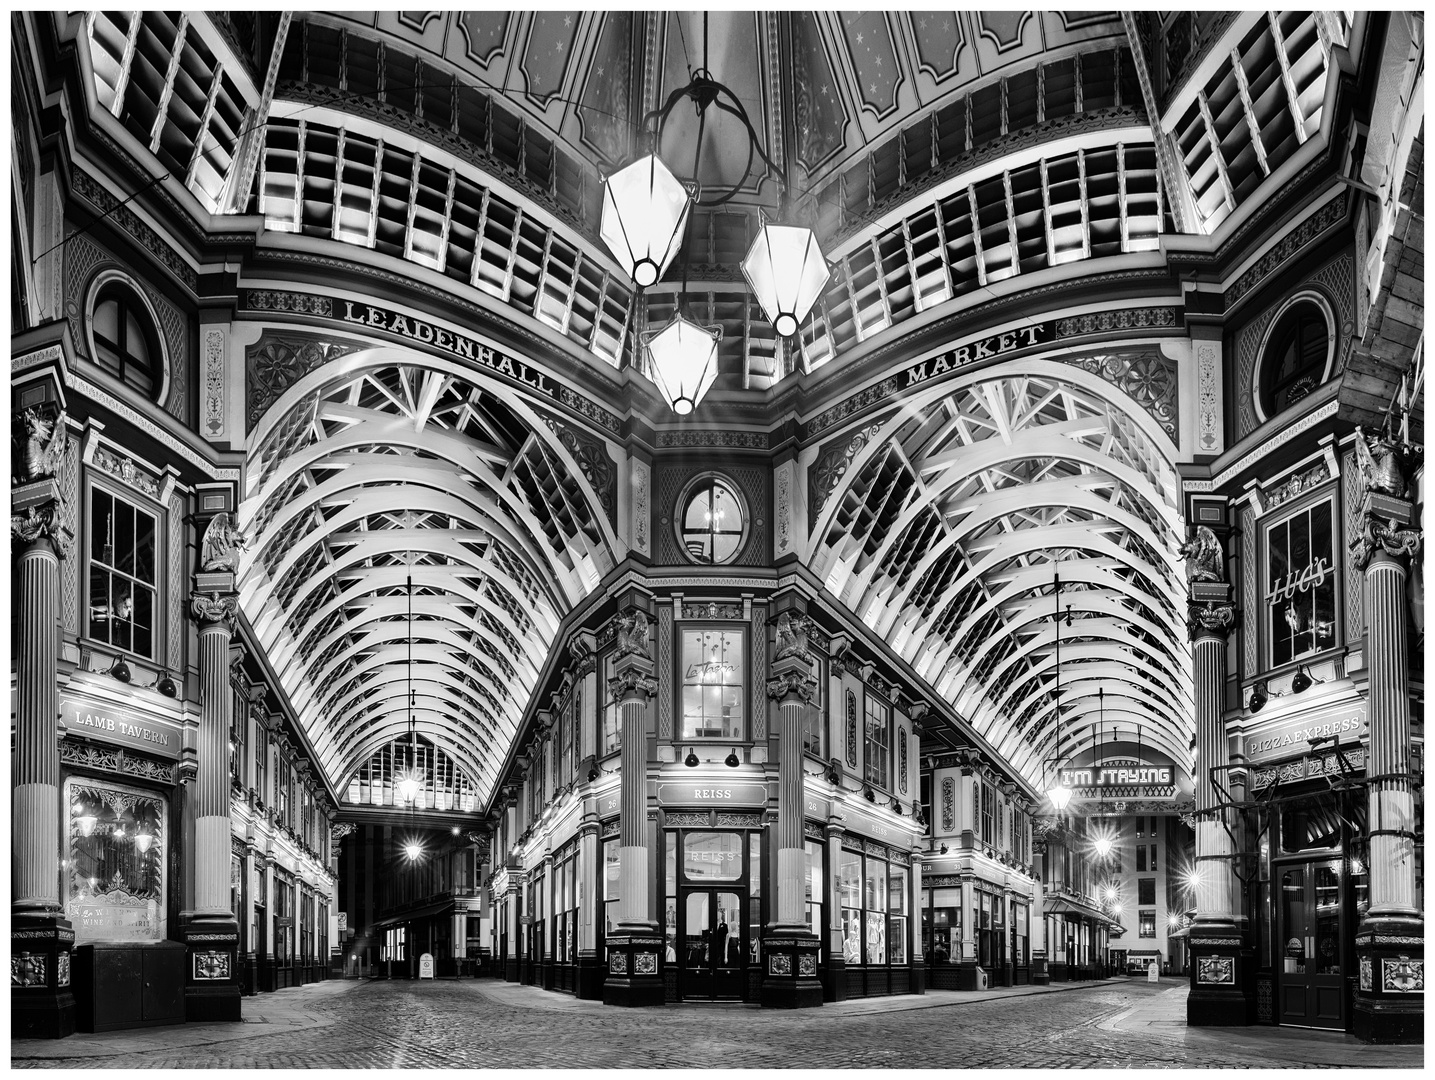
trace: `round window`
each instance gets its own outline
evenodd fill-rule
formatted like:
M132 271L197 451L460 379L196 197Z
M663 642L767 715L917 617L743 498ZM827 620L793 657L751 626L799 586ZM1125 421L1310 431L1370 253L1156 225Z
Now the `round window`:
M1325 313L1315 301L1303 299L1291 304L1279 318L1269 334L1260 369L1260 405L1266 419L1272 417L1303 399L1325 380L1330 353L1331 328Z
M706 474L693 481L685 491L679 503L678 529L680 542L689 559L700 564L719 565L731 562L742 548L747 529L747 519L743 502L735 487L727 480L714 474Z

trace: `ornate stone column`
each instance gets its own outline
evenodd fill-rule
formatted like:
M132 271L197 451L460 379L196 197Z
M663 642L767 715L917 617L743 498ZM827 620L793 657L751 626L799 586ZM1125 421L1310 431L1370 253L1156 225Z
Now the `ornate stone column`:
M240 987L238 977L238 926L230 907L230 780L228 742L233 710L229 652L237 611L232 570L197 574L200 591L191 596L191 612L199 624L199 653L201 713L197 742L197 771L186 792L194 814L194 846L187 856L193 880L194 909L180 913L181 937L190 951L185 990L187 1021L240 1021Z
M15 729L12 762L12 1034L17 1037L63 1038L76 1030L76 1006L70 983L71 952L76 935L63 912L59 890L61 849L58 729L59 705L58 676L60 597L60 560L69 554L73 542L56 476L65 452L66 422L63 411L49 416L35 408L22 413L27 449L18 478L24 482L12 489L12 539L18 556L15 583Z
M1218 537L1206 526L1198 526L1195 539L1181 547L1187 558L1189 593L1188 628L1193 644L1196 757L1195 791L1197 912L1189 937L1192 960L1192 983L1187 1006L1189 1026L1242 1026L1249 1023L1253 950L1232 909L1234 844L1228 826L1232 826L1231 813L1220 806L1213 771L1226 783L1230 749L1224 720L1227 636L1237 617L1230 599L1231 585L1224 580L1224 554Z
M646 795L648 702L657 689L649 640L648 597L632 591L621 600L616 630L615 676L609 680L609 692L619 701L621 718L619 879L618 928L607 938L608 970L603 992L604 1004L628 1006L663 1005L664 987L660 966L663 941L651 911Z
M1420 552L1423 536L1414 518L1405 478L1416 449L1383 439L1368 440L1357 428L1357 459L1361 461L1367 488L1359 519L1360 533L1350 544L1355 566L1365 572L1369 738L1367 750L1369 906L1356 931L1357 985L1353 1010L1353 1034L1366 1042L1417 1043L1423 1040L1423 916L1416 904L1415 845L1420 838L1420 823L1415 813L1410 741L1410 695L1407 652L1407 581L1409 560Z
M759 999L764 1007L796 1008L821 1006L823 993L816 974L820 939L812 931L806 920L806 864L803 831L804 793L803 719L817 687L813 671L815 659L807 649L808 619L799 609L782 610L775 622L776 644L771 678L766 683L767 694L779 706L779 781L776 838L777 883L775 919L763 930L765 966Z

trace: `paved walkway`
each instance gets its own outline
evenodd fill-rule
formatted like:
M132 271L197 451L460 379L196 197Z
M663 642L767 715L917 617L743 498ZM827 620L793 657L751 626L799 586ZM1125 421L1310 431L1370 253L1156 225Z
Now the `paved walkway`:
M13 1067L234 1068L403 1068L408 1067L685 1068L1013 1068L1240 1068L1344 1067L1420 1069L1424 1047L1370 1047L1340 1035L1269 1028L1187 1030L1184 1025L1186 983L1170 978L1156 984L1119 978L1099 982L850 1000L800 1012L766 1010L750 1005L680 1005L658 1010L625 1010L529 987L488 980L389 982L332 981L244 999L245 1023L201 1024L77 1036L58 1041L11 1040Z

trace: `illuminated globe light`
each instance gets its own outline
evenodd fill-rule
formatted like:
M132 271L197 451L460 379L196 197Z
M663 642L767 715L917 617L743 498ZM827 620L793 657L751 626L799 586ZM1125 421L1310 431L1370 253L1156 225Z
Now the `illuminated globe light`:
M650 154L620 170L605 180L599 237L639 288L647 288L659 280L678 252L692 205L688 192L657 156Z
M1106 897L1108 901L1114 902L1117 898L1117 890L1113 887L1106 889Z
M1063 784L1059 783L1048 790L1047 794L1050 799L1054 809L1059 812L1064 811L1071 799L1073 791Z
M661 329L643 338L649 359L651 376L667 404L679 415L690 414L711 386L717 375L717 348L722 335L720 327L709 328L701 326L679 313Z
M779 336L789 337L795 334L830 278L830 270L812 230L799 226L765 224L759 231L741 266L743 274L764 312Z

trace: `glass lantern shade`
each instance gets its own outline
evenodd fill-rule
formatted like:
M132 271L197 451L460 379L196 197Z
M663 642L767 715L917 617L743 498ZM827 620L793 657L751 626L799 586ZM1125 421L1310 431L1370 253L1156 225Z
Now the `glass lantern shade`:
M678 252L685 230L691 205L688 192L656 155L648 155L612 175L605 181L599 236L638 287L647 288L659 280Z
M420 787L420 780L411 772L402 777L397 783L396 787L401 798L406 802L413 802L417 797Z
M1053 808L1058 812L1064 811L1070 801L1073 793L1070 788L1059 783L1048 790L1047 794L1051 801Z
M813 232L805 227L768 224L761 228L741 266L745 278L779 336L789 337L795 334L830 278L830 271Z
M691 413L715 380L717 372L717 351L722 329L702 327L679 313L664 327L644 340L650 362L650 373L661 394L676 414L685 415Z

